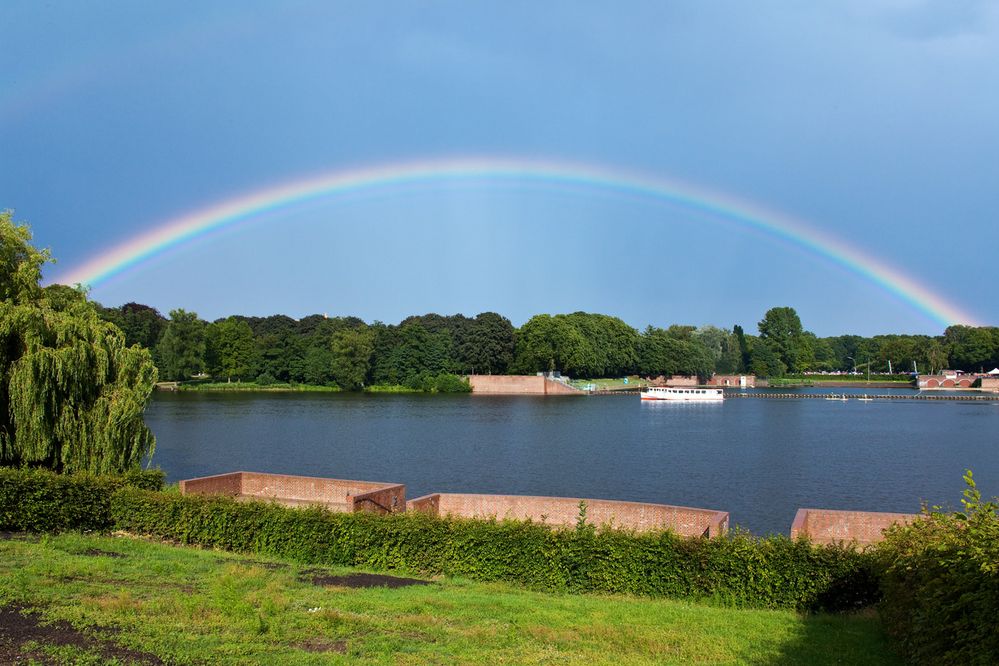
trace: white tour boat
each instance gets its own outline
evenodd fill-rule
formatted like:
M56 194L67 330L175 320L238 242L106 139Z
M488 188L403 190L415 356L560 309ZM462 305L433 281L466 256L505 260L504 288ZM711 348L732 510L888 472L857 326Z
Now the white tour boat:
M641 399L652 401L673 401L712 402L724 400L724 391L720 388L697 388L675 387L646 387L641 392Z

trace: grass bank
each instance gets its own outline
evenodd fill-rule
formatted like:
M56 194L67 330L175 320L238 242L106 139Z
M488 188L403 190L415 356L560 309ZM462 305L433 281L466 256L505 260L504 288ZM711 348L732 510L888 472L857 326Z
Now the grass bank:
M278 383L262 385L251 382L180 382L176 388L181 391L232 392L341 392L340 388L336 386L282 383Z
M0 628L0 656L9 662L21 656L49 663L101 664L119 662L253 664L512 664L535 663L584 664L684 664L691 663L798 664L897 664L876 618L870 615L803 615L788 611L738 610L681 602L603 595L555 595L524 591L503 584L444 579L406 587L346 587L332 577L359 573L352 569L318 569L278 560L172 546L126 537L7 535L0 539L0 624L22 627L19 633ZM47 629L60 631L60 638L49 640ZM34 631L22 630L33 621Z
M649 384L648 380L636 375L625 378L601 378L579 379L572 380L571 384L577 388L585 388L589 385L593 386L594 390L616 390L637 389Z

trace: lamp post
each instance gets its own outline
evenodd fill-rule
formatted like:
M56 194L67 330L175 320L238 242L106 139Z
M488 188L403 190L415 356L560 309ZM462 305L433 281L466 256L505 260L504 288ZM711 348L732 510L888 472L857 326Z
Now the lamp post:
M844 357L852 361L853 361L853 372L855 375L856 371L856 361L854 357L850 356L848 356Z

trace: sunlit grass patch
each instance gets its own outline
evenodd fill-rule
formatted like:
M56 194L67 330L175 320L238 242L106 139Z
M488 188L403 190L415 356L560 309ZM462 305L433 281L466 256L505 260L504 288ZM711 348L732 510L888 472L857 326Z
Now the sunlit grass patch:
M140 539L96 537L67 534L36 541L0 541L0 605L18 602L38 609L48 620L63 620L118 645L178 663L267 664L351 663L372 664L478 663L487 664L833 663L893 663L875 616L804 616L788 611L735 610L692 603L619 596L534 593L502 584L443 579L424 586L351 588L317 586L311 582L315 568L279 561L166 545ZM86 663L91 656L35 646L60 663ZM329 575L358 573L352 569L322 569ZM100 555L95 551L119 553L120 557Z

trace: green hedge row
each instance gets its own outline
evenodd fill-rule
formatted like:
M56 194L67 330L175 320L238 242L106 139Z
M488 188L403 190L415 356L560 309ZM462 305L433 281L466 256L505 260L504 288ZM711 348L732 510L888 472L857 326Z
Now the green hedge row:
M111 500L114 493L125 486L149 490L159 490L163 488L164 474L159 470L138 471L119 477L102 477L87 475L60 475L44 469L22 469L0 468L0 530L54 532L69 530L106 531L113 527L111 515Z
M999 501L983 502L969 471L964 478L968 484L961 513L934 512L908 526L895 526L887 531L886 538L877 549L884 593L882 615L887 627L896 639L903 653L912 664L999 665Z
M289 509L275 504L238 502L224 497L185 496L123 488L112 499L112 516L117 529L237 552L265 554L310 563L412 571L430 575L444 574L486 581L510 581L538 590L577 592L618 592L661 597L713 599L729 605L777 608L840 609L868 605L877 597L877 582L871 572L871 557L848 549L816 547L782 537L759 539L744 534L712 539L687 539L668 532L646 533L591 529L562 530L531 522L445 519L410 513L385 516L328 512L320 509Z
M70 529L106 531L116 529L236 552L268 554L307 563L353 566L382 570L399 569L433 575L451 575L486 581L506 581L545 591L626 593L660 597L708 599L735 606L832 610L865 606L878 595L871 556L848 549L820 547L782 537L755 538L742 532L715 539L687 539L668 532L636 533L592 528L562 529L530 522L445 519L410 513L390 515L332 513L321 509L291 509L269 503L242 503L226 497L184 496L142 488L162 488L161 472L145 472L122 478L58 475L42 470L0 470L0 530L60 531Z

